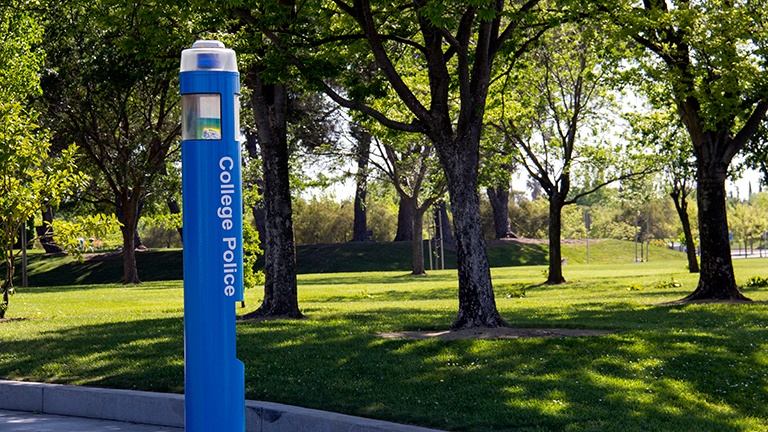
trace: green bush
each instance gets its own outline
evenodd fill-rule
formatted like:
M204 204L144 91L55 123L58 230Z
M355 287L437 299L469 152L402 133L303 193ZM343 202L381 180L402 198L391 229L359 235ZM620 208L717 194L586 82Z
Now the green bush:
M768 278L764 277L756 276L751 276L753 277L749 278L746 284L746 287L757 288L763 288L768 287Z

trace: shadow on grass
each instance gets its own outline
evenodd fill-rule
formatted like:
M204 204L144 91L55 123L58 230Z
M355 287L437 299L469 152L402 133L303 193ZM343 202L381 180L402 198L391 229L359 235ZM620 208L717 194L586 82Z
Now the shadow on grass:
M91 386L165 392L183 392L183 318L165 318L87 325L44 332L40 338L0 342L0 376L5 378L60 383L70 383Z
M733 329L726 331L694 323L721 322L722 316L715 312L697 311L682 321L670 318L669 326L611 336L562 339L488 341L419 341L380 339L371 335L371 325L396 326L397 319L385 324L380 321L381 314L402 314L405 323L396 329L440 328L453 318L434 312L416 324L408 320L424 311L404 309L383 309L332 317L339 322L259 323L240 328L239 346L246 365L248 397L447 429L472 431L491 430L556 431L569 430L613 430L636 431L661 430L744 431L743 420L748 417L765 418L768 399L760 341L765 341L766 330ZM612 320L638 319L637 313L620 307L607 312ZM588 314L577 316L576 321L597 321L605 317ZM560 321L539 319L547 327L556 327ZM351 331L346 322L359 324L359 332Z
M768 337L768 322L758 308L720 307L638 307L628 303L601 305L599 311L584 303L567 311L568 319L556 310L519 309L504 316L519 327L600 327L608 323L620 327L617 335L598 337L486 341L464 340L460 341L381 339L373 334L379 331L447 328L455 312L417 308L380 308L321 315L323 319L238 323L238 356L246 365L246 397L444 429L474 431L501 430L530 431L598 430L603 431L726 431L759 430L768 415L765 343ZM39 338L0 342L0 377L24 379L157 391L181 391L183 384L183 337L181 317L88 325L51 331Z
M107 284L112 283L122 283L124 279L123 262L122 255L117 255L103 260L93 259L80 262L68 256L47 256L40 254L34 254L29 257L29 268L28 281L30 287ZM141 252L136 254L137 266L140 280L145 282L156 281L170 281L183 279L183 258L181 250ZM19 260L17 264L14 285L21 286L21 265Z

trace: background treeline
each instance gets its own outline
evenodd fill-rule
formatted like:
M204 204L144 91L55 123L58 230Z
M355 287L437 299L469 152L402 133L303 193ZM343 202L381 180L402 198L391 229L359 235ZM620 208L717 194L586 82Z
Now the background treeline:
M563 214L563 239L585 239L587 235L585 224L585 213L591 213L590 238L628 240L648 241L649 237L652 245L661 246L672 242L683 243L682 228L671 198L664 196L640 205L620 198L621 191L617 189L605 189L599 199L566 208ZM293 199L295 237L297 244L338 243L351 241L353 233L353 198L339 199L330 194L309 196L298 196ZM768 229L768 192L758 192L743 200L736 197L729 198L729 226L733 236L734 247L742 247L745 238L753 247L766 247L762 242L763 231ZM520 237L546 240L549 220L548 203L543 197L534 198L522 191L512 191L509 206L510 224L514 233ZM367 206L368 229L372 232L371 241L385 242L394 240L397 227L398 200L394 191L384 185L374 185ZM176 248L183 246L177 231L142 223L139 231L145 245L151 248ZM487 196L480 193L482 227L487 241L495 238L492 209ZM122 242L116 231L104 243L105 249ZM693 200L690 211L693 226L697 226L697 207ZM434 234L425 227L424 238L431 238Z

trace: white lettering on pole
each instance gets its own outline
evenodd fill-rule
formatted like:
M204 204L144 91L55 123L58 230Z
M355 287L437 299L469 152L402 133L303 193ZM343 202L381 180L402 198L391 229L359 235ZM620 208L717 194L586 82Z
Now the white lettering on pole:
M226 231L230 231L234 226L233 217L234 213L232 207L234 201L235 185L233 184L231 171L234 167L234 160L230 157L226 156L220 159L219 164L221 171L219 176L220 184L220 202L221 206L217 208L217 216L222 220L222 228ZM223 262L223 274L224 292L225 296L230 297L235 294L235 283L238 264L235 260L235 256L234 252L237 248L237 237L224 237L223 240L226 246L222 256Z
M230 238L223 238L223 242L225 243L227 248L224 252L222 257L224 261L223 268L224 266L224 272L223 281L225 286L224 290L224 294L229 297L233 296L235 292L234 286L236 279L232 273L237 273L237 264L234 260L234 252L237 246L237 240L234 236Z
M235 226L232 219L233 215L233 211L231 206L233 202L232 196L235 191L235 186L232 182L232 176L230 172L228 172L234 168L234 160L230 157L222 157L219 162L219 166L222 171L220 173L220 179L221 207L218 207L217 212L218 217L222 220L222 228L227 231L231 230Z

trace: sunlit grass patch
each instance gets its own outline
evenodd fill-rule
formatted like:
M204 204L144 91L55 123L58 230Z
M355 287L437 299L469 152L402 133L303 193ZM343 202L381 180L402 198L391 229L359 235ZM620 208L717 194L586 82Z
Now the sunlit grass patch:
M616 330L617 334L595 337L503 340L428 340L380 339L376 332L446 329L455 317L458 306L456 272L445 270L422 278L396 272L300 275L299 304L307 320L238 323L238 356L246 365L246 397L445 429L469 431L763 431L768 429L768 313L765 305L719 305L659 306L661 302L679 299L694 290L698 277L684 272L685 261L669 262L565 266L567 285L544 286L541 266L493 269L497 304L503 316L516 327L595 329ZM171 392L183 392L183 289L179 281L146 283L136 287L101 285L27 289L16 295L10 314L36 320L0 323L0 378ZM768 267L768 260L736 260L738 283ZM263 294L260 290L246 290L246 312L255 308ZM768 289L745 287L745 294L757 300L768 300ZM526 296L503 295L524 286ZM643 286L643 290L627 291L629 281ZM659 286L674 277L682 286Z

